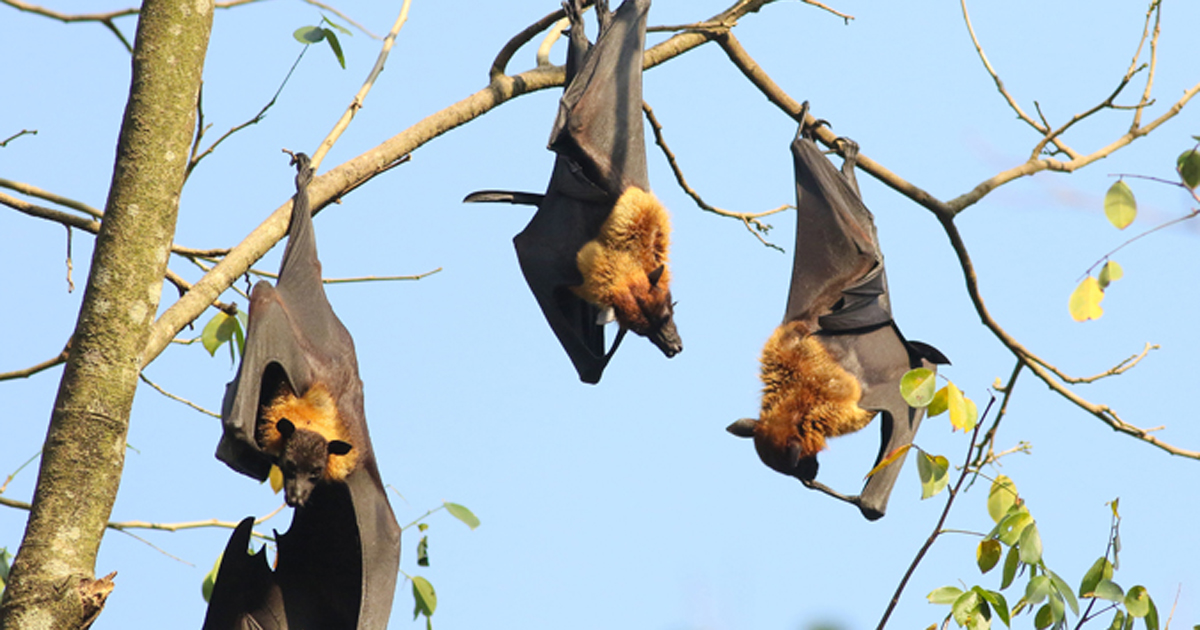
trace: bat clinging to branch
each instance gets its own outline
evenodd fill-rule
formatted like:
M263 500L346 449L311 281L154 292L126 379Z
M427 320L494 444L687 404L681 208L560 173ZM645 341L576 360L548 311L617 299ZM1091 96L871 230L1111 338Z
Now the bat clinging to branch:
M900 457L870 477L859 496L844 496L815 481L818 465L816 457L829 438L857 431L879 414L882 438L876 465L896 449L911 443L925 410L911 408L900 395L899 380L910 369L924 366L932 369L949 361L931 345L907 341L893 322L883 262L872 215L861 200L853 170L858 146L843 138L846 158L840 173L817 147L811 134L818 123L801 129L792 144L797 192L797 229L792 278L784 322L768 341L762 355L763 397L759 419L742 419L727 427L732 434L753 439L763 463L782 474L794 476L806 485L858 505L866 519L874 520L884 515L890 493L904 461Z
M548 146L558 154L546 194L482 191L468 195L465 202L502 201L539 206L527 228L514 238L521 269L545 316L583 381L595 384L628 329L648 338L669 358L683 349L674 321L667 253L670 227L667 212L649 190L642 118L642 74L644 37L649 0L626 0L611 14L606 1L595 2L601 28L596 45L590 48L584 30L581 0L563 3L571 22L565 88ZM621 326L611 349L605 350L603 325L614 318Z

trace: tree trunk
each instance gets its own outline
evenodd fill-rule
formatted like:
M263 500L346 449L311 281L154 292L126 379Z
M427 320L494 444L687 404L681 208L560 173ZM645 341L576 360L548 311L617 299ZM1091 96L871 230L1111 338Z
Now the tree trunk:
M0 607L0 626L9 630L87 627L99 614L112 582L93 579L97 553L117 492L122 473L130 413L147 336L158 307L163 276L173 236L193 128L203 65L212 23L213 0L145 0L139 19L133 56L131 88L119 138L112 182L70 353L60 385L45 442L31 513Z

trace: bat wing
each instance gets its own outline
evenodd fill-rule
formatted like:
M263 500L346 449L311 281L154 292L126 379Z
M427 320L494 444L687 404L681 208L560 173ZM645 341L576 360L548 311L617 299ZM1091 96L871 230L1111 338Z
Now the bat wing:
M238 525L227 544L209 602L202 630L224 630L228 629L249 630L284 630L288 627L283 612L283 601L282 594L267 561L265 548L254 554L248 553L254 517L247 517Z
M792 281L784 321L805 320L811 330L847 331L881 325L891 321L882 256L878 247L872 215L863 203L850 179L836 169L803 130L792 143L797 197L797 224Z

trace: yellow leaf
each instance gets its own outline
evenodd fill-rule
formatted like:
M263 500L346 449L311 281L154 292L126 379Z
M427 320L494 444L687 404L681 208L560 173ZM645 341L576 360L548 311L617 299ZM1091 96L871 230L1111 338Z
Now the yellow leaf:
M913 444L909 443L895 449L879 462L880 463L869 471L865 478L869 478L874 475L887 466L898 459L902 458L907 452Z
M272 465L269 474L269 483L274 493L277 494L283 489L283 477L281 469L278 466Z
M947 406L949 413L952 430L961 429L967 431L974 427L967 404L961 391L953 383L949 383L946 387L947 393ZM972 427L967 426L972 423Z
M1104 264L1098 276L1098 282L1102 290L1106 289L1112 282L1119 280L1123 277L1123 269L1117 262L1109 260Z
M1069 308L1072 318L1076 321L1081 322L1101 317L1103 313L1100 303L1105 296L1096 277L1087 276L1072 293L1069 300Z

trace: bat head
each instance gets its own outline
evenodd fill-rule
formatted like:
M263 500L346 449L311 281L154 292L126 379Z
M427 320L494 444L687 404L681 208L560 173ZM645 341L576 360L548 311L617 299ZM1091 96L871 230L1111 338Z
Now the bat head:
M736 436L746 438L753 438L757 452L762 462L775 471L805 481L812 481L816 476L818 469L818 463L815 455L805 456L800 440L788 437L781 440L769 430L767 424L750 418L741 418L727 427L727 431Z
M666 265L660 265L651 272L631 279L625 288L625 296L618 295L613 305L616 317L623 327L627 328L640 335L646 337L668 357L672 357L682 351L682 343L673 319L673 302L670 290L664 277Z
M297 429L290 420L283 418L278 421L276 426L284 441L284 448L278 460L278 465L282 472L284 479L285 500L290 507L303 507L317 484L326 481L328 460L332 457L345 455L351 451L353 445L341 440L328 440L317 432L305 429Z

